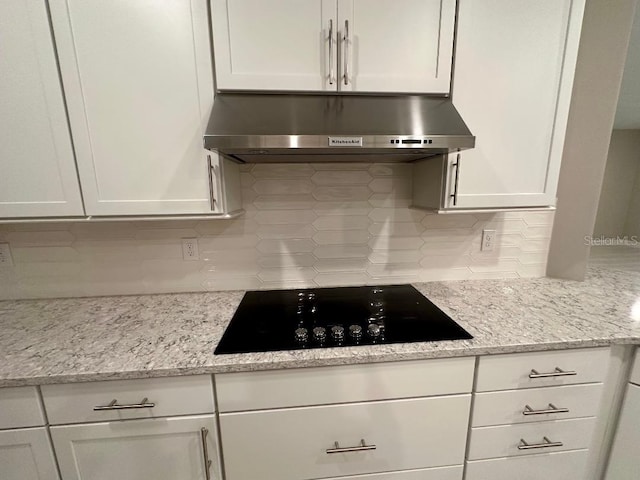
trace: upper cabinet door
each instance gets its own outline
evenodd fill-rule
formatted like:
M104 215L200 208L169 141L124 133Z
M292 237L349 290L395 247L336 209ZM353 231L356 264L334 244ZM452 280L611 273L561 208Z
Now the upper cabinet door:
M339 38L339 66L340 70L339 87L340 91L379 92L429 93L442 94L449 93L450 85L456 0L338 0Z
M13 0L0 2L0 115L0 162L2 169L0 176L0 218L14 217L77 216L84 214L67 120L47 11L46 3L40 0Z
M456 55L452 96L454 104L476 138L475 149L461 152L457 168L458 185L455 206L460 208L529 207L554 205L571 95L585 0L459 0L459 7Z
M337 59L337 0L212 0L212 18L216 73L216 87L221 90L276 90L303 91L336 90L338 72Z
M75 147L87 215L135 215L212 213L207 154L203 149L202 138L213 102L213 81L206 0L49 0Z

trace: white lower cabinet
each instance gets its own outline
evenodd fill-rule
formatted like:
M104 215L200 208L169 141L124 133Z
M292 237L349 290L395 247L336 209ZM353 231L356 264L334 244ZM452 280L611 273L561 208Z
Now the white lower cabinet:
M53 425L60 425L76 423L86 423L193 415L201 415L215 412L212 382L209 375L124 380L52 385L42 385L41 391L49 422Z
M347 403L467 393L471 392L473 382L475 361L473 357L380 363L254 372L241 372L216 375L217 402L220 413L277 408Z
M574 419L510 425L472 428L468 455L468 459L472 460L519 455L530 455L543 452L573 450L588 448L595 423L595 417Z
M51 433L61 473L63 480L139 480L143 479L164 480L203 480L208 478L207 469L213 479L219 480L216 442L217 432L214 414L201 416L177 417L58 426L51 427Z
M598 383L604 380L608 369L610 352L608 348L589 348L583 349L548 351L486 356L480 357L478 365L477 378L475 390L478 392L521 389L577 384Z
M46 422L44 411L39 398L38 392L36 387L26 386L28 387L18 387L4 388L0 389L0 429L9 429L27 427L44 426Z
M577 451L555 453L520 457L512 457L468 462L466 471L465 480L584 480L584 472L588 456L588 450L575 450Z
M425 469L408 470L397 472L386 472L374 474L357 475L346 477L335 477L327 480L462 480L463 476L463 465L458 466L440 467Z
M564 386L476 393L474 403L473 427L522 423L540 422L570 418L592 417L597 415L603 388L602 382L583 385L570 385Z
M469 415L471 394L398 400L221 414L220 423L226 480L256 480L261 479L300 480L463 464Z
M639 474L638 472L640 465L640 385L629 384L622 408L617 431L615 437L606 475L606 480L628 480L637 479ZM636 370L635 375L638 374Z
M587 462L602 408L601 404L611 353L609 348L584 349L521 353L480 357L477 366L474 399L465 480L584 480L594 475L587 467Z
M0 479L5 480L55 480L59 479L52 450L46 428L40 427L0 431Z

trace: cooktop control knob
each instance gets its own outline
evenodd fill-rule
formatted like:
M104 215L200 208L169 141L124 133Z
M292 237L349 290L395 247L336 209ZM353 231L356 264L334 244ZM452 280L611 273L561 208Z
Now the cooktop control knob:
M295 330L294 334L295 340L299 343L303 343L307 342L308 338L308 332L306 328L304 328L300 327Z
M333 340L338 343L343 341L345 336L344 328L341 326L333 326L331 329L331 335Z
M356 341L361 339L362 337L362 327L358 325L351 325L349 328L349 332L351 337Z
M313 336L316 341L320 343L323 343L326 339L326 329L323 327L315 327L312 332L313 332Z
M368 334L372 339L376 339L380 337L381 333L381 330L378 324L370 324L367 329Z

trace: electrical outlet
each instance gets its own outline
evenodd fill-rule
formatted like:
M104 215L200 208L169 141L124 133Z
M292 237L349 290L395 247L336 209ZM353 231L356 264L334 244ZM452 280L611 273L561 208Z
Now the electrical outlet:
M481 251L493 251L494 247L496 231L494 230L483 230L482 235Z
M9 267L13 266L13 262L11 254L10 247L8 243L0 243L0 267Z
M188 261L194 261L199 259L199 254L198 247L197 238L186 238L182 240L183 260Z

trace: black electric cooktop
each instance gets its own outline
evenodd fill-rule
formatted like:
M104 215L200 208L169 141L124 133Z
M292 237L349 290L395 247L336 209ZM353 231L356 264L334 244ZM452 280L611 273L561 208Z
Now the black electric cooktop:
M262 291L248 291L243 298L214 353L219 354L258 352L364 345L402 343L474 338L411 285L378 286Z

